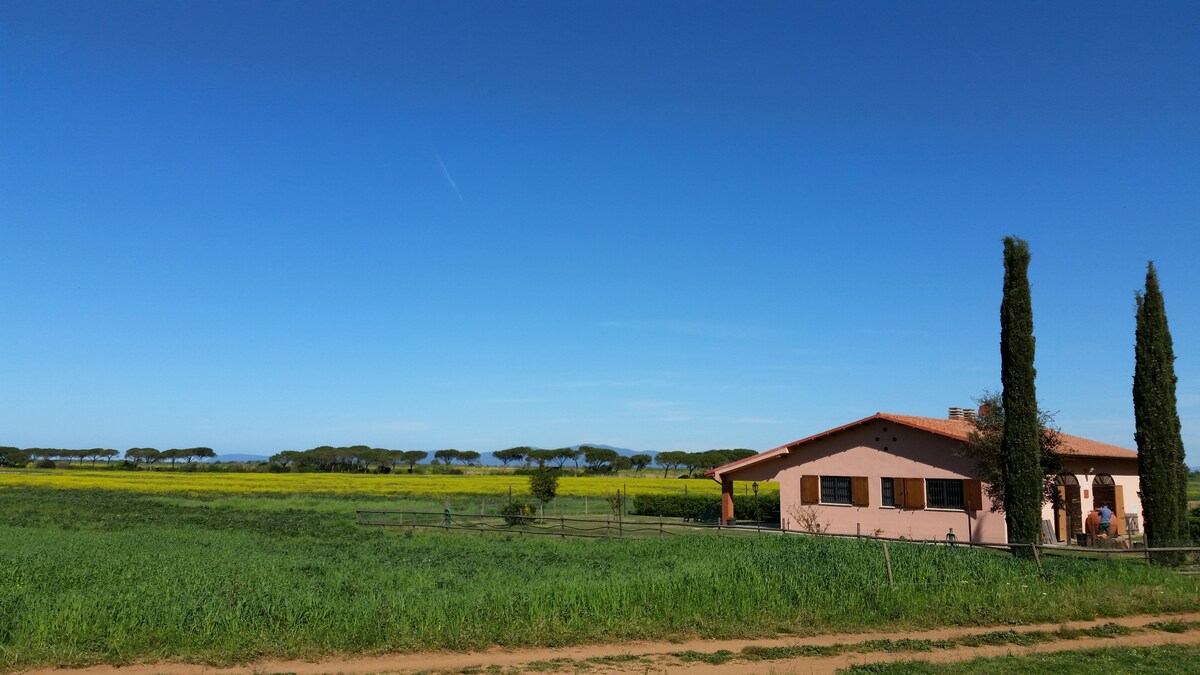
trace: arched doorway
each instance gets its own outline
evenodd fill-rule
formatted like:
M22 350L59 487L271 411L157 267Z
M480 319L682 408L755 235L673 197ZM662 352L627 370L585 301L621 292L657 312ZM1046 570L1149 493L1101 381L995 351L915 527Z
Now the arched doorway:
M1116 510L1116 486L1114 480L1111 475L1104 473L1096 475L1093 480L1092 490L1093 494L1093 508L1098 508L1103 505L1107 505L1111 509Z
M1112 476L1105 473L1096 474L1092 481L1092 509L1098 509L1106 504L1114 513L1111 520L1111 534L1116 535L1127 534L1128 525L1124 508L1123 486L1116 484Z
M1059 499L1055 505L1056 535L1059 541L1068 542L1074 539L1076 535L1083 532L1083 525L1081 509L1081 492L1079 483L1075 475L1068 473L1062 473L1055 477L1055 483Z

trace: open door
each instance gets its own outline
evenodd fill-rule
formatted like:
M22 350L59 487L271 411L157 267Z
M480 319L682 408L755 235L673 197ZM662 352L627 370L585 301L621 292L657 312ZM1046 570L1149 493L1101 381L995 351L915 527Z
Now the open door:
M1114 504L1113 509L1114 513L1112 521L1112 530L1115 535L1127 535L1128 528L1123 496L1123 486L1114 485Z
M1120 492L1120 486L1116 485L1111 475L1100 472L1093 479L1092 491L1093 495L1093 508L1098 509L1102 506L1106 505L1114 512L1110 524L1110 531L1113 536L1123 533L1126 528L1124 521L1123 508L1123 494L1121 494L1121 503L1117 502L1117 496Z
M1055 519L1056 535L1059 541L1069 542L1075 540L1075 535L1083 532L1083 526L1081 496L1081 490L1077 478L1072 474L1060 474L1055 478L1059 500L1055 507Z

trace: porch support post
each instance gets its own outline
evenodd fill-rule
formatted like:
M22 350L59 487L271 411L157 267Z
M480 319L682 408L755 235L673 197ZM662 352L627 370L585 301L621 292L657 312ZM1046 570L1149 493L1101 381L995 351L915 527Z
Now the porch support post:
M734 519L733 482L731 478L722 477L721 516L723 525L732 523Z

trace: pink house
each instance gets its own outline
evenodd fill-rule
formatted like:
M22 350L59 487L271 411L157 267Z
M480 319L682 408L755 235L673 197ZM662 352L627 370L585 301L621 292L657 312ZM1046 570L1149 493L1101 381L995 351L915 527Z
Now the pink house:
M991 511L992 505L975 473L975 462L957 453L970 434L974 411L951 407L948 419L880 413L720 467L708 473L723 486L722 513L724 520L733 519L733 481L770 481L780 483L781 528L796 531L821 530L839 534L856 534L917 539L945 539L951 532L960 541L1007 543L1004 513ZM1135 527L1139 510L1137 456L1134 451L1062 433L1065 471L1056 478L1063 506L1044 505L1044 519L1052 523L1057 541L1067 542L1083 531L1085 515L1105 502L1114 510L1113 526L1117 534L1128 534L1127 520Z

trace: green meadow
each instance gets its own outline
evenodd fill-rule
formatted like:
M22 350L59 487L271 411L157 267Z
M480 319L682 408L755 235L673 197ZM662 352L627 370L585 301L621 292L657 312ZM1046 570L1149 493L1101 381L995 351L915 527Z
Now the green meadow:
M889 587L878 542L804 537L690 535L648 540L586 540L499 534L386 531L354 525L354 507L402 507L395 502L370 497L152 494L98 489L52 489L0 485L0 668L7 670L50 665L120 664L161 659L226 664L256 659L503 646L547 646L640 639L725 638L944 625L997 625L1190 610L1200 605L1200 583L1135 562L1056 558L1044 560L1044 579L1032 562L993 552L909 544L890 546L896 585Z

